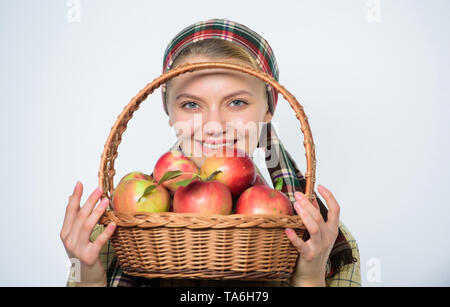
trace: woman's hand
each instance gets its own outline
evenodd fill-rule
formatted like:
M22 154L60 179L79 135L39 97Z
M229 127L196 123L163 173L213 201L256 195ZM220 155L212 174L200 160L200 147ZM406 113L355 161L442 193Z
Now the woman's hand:
M73 194L69 197L69 201L66 210L65 217L61 231L60 236L69 258L77 258L80 262L80 273L81 273L79 285L86 286L106 286L106 273L99 258L100 251L113 234L115 226L114 223L110 223L103 233L99 235L95 242L91 243L89 239L92 232L108 205L108 199L105 197L95 209L94 208L102 194L102 190L98 188L91 194L81 209L80 202L83 190L82 184L77 182Z
M305 241L298 237L292 229L288 228L285 230L289 239L299 252L300 254L296 269L291 281L292 286L325 286L326 264L331 251L338 234L340 207L331 192L322 186L318 184L318 190L325 200L329 209L327 217L327 222L325 222L319 210L319 206L315 198L312 204L301 191L295 193L296 201L294 207L296 211L301 217L310 235L309 239Z

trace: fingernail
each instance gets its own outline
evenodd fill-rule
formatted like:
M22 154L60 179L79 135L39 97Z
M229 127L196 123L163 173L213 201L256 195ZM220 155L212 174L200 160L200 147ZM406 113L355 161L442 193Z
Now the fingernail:
M288 236L290 236L295 232L290 228L286 228L285 231Z
M101 187L97 187L96 191L95 189L95 194L99 196L101 196L103 191L102 191Z
M302 211L302 209L300 205L301 204L295 203L294 206L297 211Z
M73 191L74 194L79 184L79 181L77 181Z
M101 202L102 207L103 206L107 206L109 199L108 198L104 198Z
M116 223L112 222L108 225L108 228L112 230L113 229L114 229L116 225L114 224Z
M295 198L296 197L300 200L304 199L304 198L301 192L296 192L295 194Z

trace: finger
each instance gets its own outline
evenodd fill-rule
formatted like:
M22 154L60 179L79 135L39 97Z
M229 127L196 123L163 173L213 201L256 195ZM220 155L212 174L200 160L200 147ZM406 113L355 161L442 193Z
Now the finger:
M97 187L91 194L83 206L80 211L80 214L87 218L91 213L93 209L99 200L103 193L101 187Z
M104 198L100 203L93 211L90 216L86 219L82 227L82 230L80 234L80 242L82 242L82 244L88 244L89 242L90 236L94 228L105 211L108 205L109 201L107 198Z
M93 209L93 208L99 199L102 193L102 189L98 188L93 191L84 205L79 211L72 227L70 236L71 235L73 235L76 241L77 240L78 241L82 226L91 213Z
M91 247L92 247L92 251L98 256L99 255L102 248L112 236L116 227L115 223L111 222L92 244Z
M304 211L303 214L308 214L309 217L315 222L319 229L319 231L320 237L315 236L315 237L311 239L314 244L319 243L320 240L322 240L323 235L327 233L328 229L328 228L323 219L321 215L316 208L314 208L312 204L308 202L305 202L301 204L297 201L294 205L295 210L297 211L300 216L302 216L300 211Z
M80 208L80 201L82 194L83 190L83 186L81 182L77 181L74 190L72 194L69 198L68 204L66 208L63 224L60 235L62 240L66 238L72 227L77 214Z
M300 205L297 201L294 205L294 207L301 217L304 224L310 235L310 239L307 242L310 240L314 244L320 244L321 240L321 231L319 226L310 213L302 207Z
M340 207L333 194L327 189L321 185L318 185L318 189L320 194L322 195L325 200L329 210L328 209L327 218L327 222L328 224L329 222L332 227L338 227L339 225Z
M317 208L319 211L320 209L319 205L317 199L318 198L314 198L313 203L312 203L316 209Z
M295 192L295 197L300 205L302 207L306 210L307 210L317 223L321 226L325 223L324 222L323 218L318 208L319 207L316 207L306 198L304 194L300 192Z
M299 237L298 236L293 229L289 228L287 228L286 227L285 232L288 238L300 254L305 254L308 252L309 246Z

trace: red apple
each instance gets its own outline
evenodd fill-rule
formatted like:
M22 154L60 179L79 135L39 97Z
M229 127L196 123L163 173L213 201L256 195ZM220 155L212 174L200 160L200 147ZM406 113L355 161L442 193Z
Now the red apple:
M252 159L248 156L246 152L237 148L225 150L219 154L215 154L207 158L201 167L200 172L202 177L207 177L217 170L222 171L214 177L214 179L223 183L229 188L233 197L239 196L240 194L254 183L256 175L256 169Z
M206 181L195 179L186 186L180 186L175 193L173 201L173 211L177 213L187 213L210 214L225 214L223 215L231 214L233 205L231 194L227 186L218 181L214 180Z
M130 179L140 179L149 180L153 180L153 178L149 175L146 174L142 172L136 171L128 173L124 176L123 177L120 181L120 182L123 181Z
M234 212L236 214L243 214L247 215L258 214L291 215L294 214L291 202L287 196L283 193L266 185L256 185L249 188L241 194L236 204Z
M193 174L199 174L199 170L196 164L192 160L185 156L178 150L172 150L167 152L160 157L154 167L153 175L156 181L160 180L166 172L171 171L175 171L179 170L185 173L173 179L166 181L162 183L172 194L176 191L178 187L175 183L192 178L196 175Z
M113 209L118 212L124 212L128 213L139 212L165 212L169 210L170 202L170 196L168 191L161 185L158 186L147 195L144 197L144 193L148 187L156 184L155 180L133 179L128 179L119 183L113 193L113 200L112 198Z

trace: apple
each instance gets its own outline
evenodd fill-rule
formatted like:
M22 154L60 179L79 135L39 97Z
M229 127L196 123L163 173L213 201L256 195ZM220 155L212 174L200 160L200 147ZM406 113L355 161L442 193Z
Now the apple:
M173 211L177 213L217 214L222 214L224 215L231 214L233 205L231 193L226 185L216 180L212 180L206 181L197 179L193 179L190 183L185 186L179 186L174 195L173 202Z
M200 172L201 176L206 177L210 176L214 171L222 171L216 175L214 179L225 184L230 190L233 197L239 196L244 190L253 185L256 177L256 169L252 159L248 156L246 152L237 148L230 148L225 152L220 154L216 153L206 159L201 167Z
M113 193L112 203L114 211L127 213L142 212L150 212L154 213L159 212L165 212L169 210L170 204L170 193L161 185L156 185L155 180L135 179L130 179L119 182L119 183Z
M251 215L256 214L285 215L292 215L294 214L291 202L287 196L282 192L265 185L254 185L243 192L238 199L235 208L234 213L237 214Z
M160 157L155 165L153 173L154 178L158 181L162 178L165 173L169 171L179 171L183 172L183 174L173 179L166 181L162 183L173 195L178 187L177 183L194 177L199 174L199 170L196 164L192 160L185 156L184 156L182 152L174 149L164 154Z
M128 173L124 176L123 177L119 182L124 181L130 179L138 179L153 180L153 178L149 175L146 174L142 172L136 171Z

